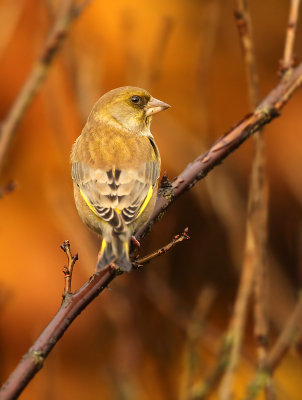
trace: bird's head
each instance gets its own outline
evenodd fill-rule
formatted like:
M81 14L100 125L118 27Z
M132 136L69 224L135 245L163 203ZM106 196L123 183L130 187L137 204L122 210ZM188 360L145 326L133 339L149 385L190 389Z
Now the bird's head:
M111 90L102 96L95 105L89 117L89 120L102 122L103 123L122 126L124 128L138 134L148 135L152 116L153 115L170 107L167 103L154 98L146 90L136 87L127 86Z

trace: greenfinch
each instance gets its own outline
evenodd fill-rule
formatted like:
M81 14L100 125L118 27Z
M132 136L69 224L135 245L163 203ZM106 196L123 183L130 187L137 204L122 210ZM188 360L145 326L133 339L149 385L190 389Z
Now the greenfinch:
M129 256L129 242L137 230L147 222L154 208L156 197L161 160L159 152L150 130L151 116L171 106L152 97L146 90L136 87L126 86L109 91L100 98L94 106L80 135L73 146L71 156L75 203L79 214L84 223L91 229L101 235L102 240L97 269L101 269L113 262L123 271L129 271L132 266Z

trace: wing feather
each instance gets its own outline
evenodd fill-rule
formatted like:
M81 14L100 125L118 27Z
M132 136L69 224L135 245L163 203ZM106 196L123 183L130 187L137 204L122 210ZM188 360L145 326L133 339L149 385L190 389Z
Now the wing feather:
M99 169L94 169L83 163L79 162L72 163L72 176L74 181L80 190L85 201L97 216L108 222L115 228L122 226L124 223L129 224L135 220L140 214L146 205L145 200L150 200L152 194L152 190L156 184L159 176L159 163L155 160L143 164L139 170L130 169L126 170L111 169L106 171Z

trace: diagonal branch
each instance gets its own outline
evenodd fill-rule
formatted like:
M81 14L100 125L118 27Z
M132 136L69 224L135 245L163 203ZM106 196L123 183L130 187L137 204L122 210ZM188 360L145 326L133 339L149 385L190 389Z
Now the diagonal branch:
M85 0L80 5L76 5L76 0L62 0L58 16L48 37L45 42L41 55L33 67L5 119L1 124L0 129L0 173L2 172L7 154L17 129L22 118L42 84L48 75L49 69L61 45L67 34L71 24L79 15L90 0Z
M213 168L222 163L225 158L253 134L258 131L265 125L269 123L275 118L280 115L280 112L291 96L302 84L302 63L291 72L290 76L284 76L279 83L260 104L253 113L247 115L223 136L205 153L196 158L193 162L188 165L185 169L173 182L170 189L163 192L158 198L152 215L149 224L137 232L136 238L140 239L145 236L153 224L161 218L173 202L182 194L193 187L197 182L205 177Z
M16 399L34 376L43 366L44 360L61 337L73 321L99 293L103 291L119 272L113 267L109 266L104 270L99 273L92 276L89 281L84 284L79 290L66 297L63 296L63 301L61 306L57 313L30 349L22 358L17 367L3 386L0 391L0 396L1 400Z
M238 147L249 137L278 115L291 96L302 85L302 64L292 70L291 74L284 77L276 87L264 100L254 112L243 119L213 145L208 152L200 156L190 164L186 168L174 181L171 189L164 190L157 201L155 209L149 225L140 231L140 237L144 235L153 224L165 213L168 208L180 195L194 186L198 181L206 176L215 166L219 164L233 151ZM14 371L0 390L0 400L8 400L15 399L22 391L34 376L41 369L45 359L57 342L63 335L73 321L99 293L103 291L107 286L120 272L112 265L94 275L77 291L72 295L67 297L64 301L58 312L28 352L21 360Z

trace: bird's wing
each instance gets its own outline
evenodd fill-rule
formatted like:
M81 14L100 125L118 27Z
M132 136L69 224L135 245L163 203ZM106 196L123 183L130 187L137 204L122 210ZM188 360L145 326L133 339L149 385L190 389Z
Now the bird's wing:
M123 170L113 168L108 170L94 169L80 162L73 163L72 168L72 176L89 208L99 217L108 222L117 230L124 223L129 224L135 220L144 210L153 194L153 190L157 182L159 175L159 163L155 160L144 163L139 170L135 170L131 169Z

